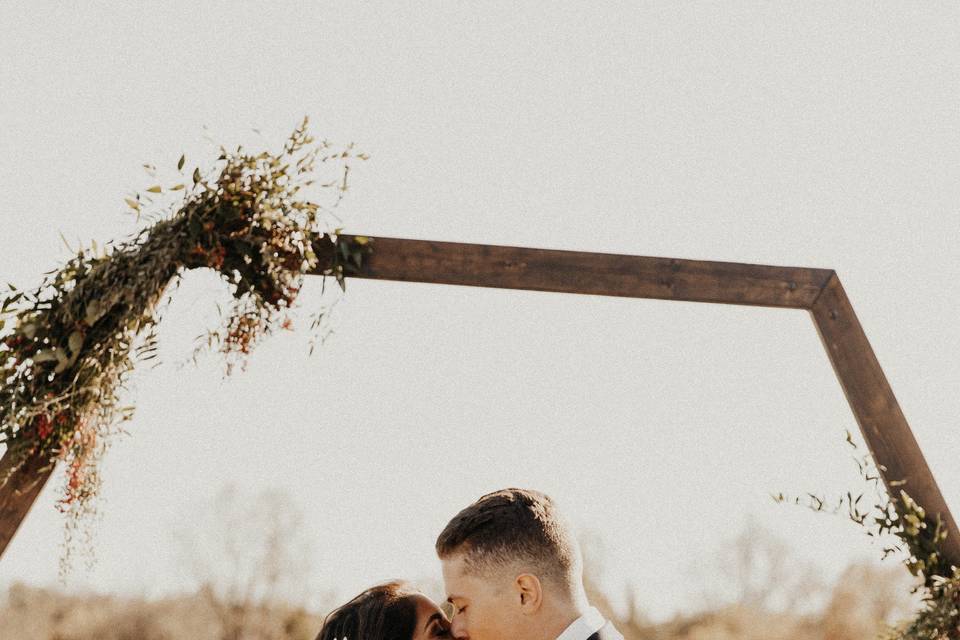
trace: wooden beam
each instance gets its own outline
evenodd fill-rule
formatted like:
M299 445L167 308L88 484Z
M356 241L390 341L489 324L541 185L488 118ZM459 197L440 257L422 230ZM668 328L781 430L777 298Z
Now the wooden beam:
M896 498L902 488L933 518L939 513L950 532L943 546L944 555L952 564L960 566L960 535L956 524L876 357L839 279L834 274L811 309L812 317L837 376L889 494ZM906 481L903 486L890 486L895 481Z
M836 275L830 270L527 248L376 237L373 251L359 271L348 277L527 290L804 309L809 310L869 448L891 495L897 495L889 482L906 479L905 490L932 515L939 513L950 531L944 551L949 561L960 566L960 536L954 521ZM0 555L4 550L51 473L52 466L31 458L0 487ZM9 454L0 459L0 473L12 466ZM330 253L332 245L324 241L314 245Z
M360 271L351 277L613 296L809 309L832 274L831 270L771 266L557 250L376 237L373 243L373 251Z
M835 273L831 270L702 261L389 238L375 238L373 254L354 277L529 290L809 309L836 373L890 496L899 496L898 487L891 487L891 481L907 480L903 487L933 518L939 513L949 532L943 551L950 562L960 567L960 532Z

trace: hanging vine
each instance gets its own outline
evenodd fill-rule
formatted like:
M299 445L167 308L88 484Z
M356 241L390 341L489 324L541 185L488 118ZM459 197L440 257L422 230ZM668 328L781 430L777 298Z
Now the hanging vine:
M347 242L330 229L331 212L345 193L351 162L367 159L350 145L339 149L308 134L306 117L277 153L249 154L242 147L222 152L213 167L203 174L198 167L187 177L183 156L176 167L181 180L170 186L155 185L127 199L127 206L148 224L129 239L103 248L81 249L60 268L47 273L39 286L25 291L10 285L0 300L0 442L16 463L40 455L52 465L61 460L66 472L58 507L66 516L67 543L63 559L67 566L78 524L95 513L95 500L101 485L99 462L121 424L132 416L134 407L122 404L123 391L136 363L156 357L157 327L164 300L175 289L186 269L209 268L219 273L232 292L232 302L207 344L223 356L228 374L267 336L291 323L289 317L307 272L333 276L343 288L345 275L357 268L372 248L371 240L358 236ZM161 211L153 211L154 198L166 193L176 200ZM320 166L330 174L325 182L318 177Z
M824 497L809 493L802 497L789 498L782 493L773 496L775 501L804 505L815 512L844 513L851 521L864 528L868 536L884 543L882 558L891 556L900 557L911 574L920 579L913 591L921 594L924 606L915 618L888 630L885 640L960 640L960 568L950 564L942 553L942 545L948 534L948 530L939 515L930 515L901 488L906 484L902 479L889 482L890 488L898 490L898 496L891 496L884 486L879 472L869 454L861 454L848 430L846 440L856 453L854 458L861 476L873 494L863 500L868 495L862 492L855 496L850 491L830 504Z

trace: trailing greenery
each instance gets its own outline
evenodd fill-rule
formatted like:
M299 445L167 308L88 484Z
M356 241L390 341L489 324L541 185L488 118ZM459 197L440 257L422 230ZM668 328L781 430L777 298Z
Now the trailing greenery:
M949 534L939 514L932 516L903 490L904 479L889 481L889 489L899 489L899 495L892 497L883 485L881 476L869 454L854 456L861 476L874 492L872 498L864 501L864 492L854 497L851 491L837 500L831 509L823 497L808 493L803 501L800 497L790 499L782 493L772 496L779 502L806 503L807 507L817 512L846 513L849 519L865 529L868 536L884 540L883 558L893 555L901 557L905 565L912 575L921 579L913 590L921 593L925 605L915 619L891 629L884 637L889 640L960 640L960 568L950 564L941 552L942 544ZM846 442L859 453L851 434L847 431Z
M359 267L373 245L361 236L346 242L328 227L332 211L346 190L350 162L367 158L349 146L335 150L328 141L316 142L308 133L306 117L277 153L249 154L240 147L230 153L222 148L215 165L205 174L196 167L186 179L183 156L176 166L182 181L168 187L155 185L127 200L127 204L146 225L130 239L101 248L81 249L60 268L47 273L39 286L25 291L10 285L0 300L0 441L17 463L39 455L51 465L62 459L67 477L58 506L67 516L67 552L79 519L92 515L100 481L98 463L120 425L131 417L134 408L120 401L134 364L157 356L156 330L163 304L187 269L215 269L230 286L233 304L206 343L224 356L227 374L266 336L291 324L290 314L305 275L324 265L323 275L333 275L343 288L345 275ZM332 180L317 181L318 166L325 165L333 174ZM155 197L174 198L168 206L154 213Z

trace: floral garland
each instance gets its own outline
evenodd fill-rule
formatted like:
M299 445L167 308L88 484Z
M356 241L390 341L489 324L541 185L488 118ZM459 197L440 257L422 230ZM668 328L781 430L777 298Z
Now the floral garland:
M870 455L854 456L862 478L873 487L873 506L861 507L863 493L855 496L850 492L840 498L834 508L829 509L824 498L808 493L806 497L806 506L814 511L837 513L844 511L851 521L866 529L867 535L876 539L885 538L890 542L883 549L883 559L891 555L899 555L912 575L923 580L912 590L921 592L924 607L913 620L902 623L888 630L884 640L960 640L960 568L950 565L940 549L949 532L939 516L932 517L902 489L896 498L888 494ZM801 503L801 497L790 499L781 493L771 497L778 502ZM845 440L855 450L859 449L848 431ZM891 489L905 485L902 479L889 482Z
M206 177L197 167L189 178L166 189L158 184L145 191L183 198L152 218L144 229L126 241L99 249L81 250L34 289L22 292L12 285L0 299L0 441L17 463L39 454L52 465L62 460L67 478L57 507L67 516L64 562L68 569L72 535L80 521L95 514L94 499L101 485L98 463L121 424L132 416L133 407L121 405L121 394L136 363L156 356L156 330L164 297L175 288L186 269L211 268L230 284L234 304L209 342L224 356L228 375L262 339L280 328L290 328L290 313L306 273L315 272L334 276L343 289L345 275L358 267L372 248L370 240L359 236L348 242L329 231L327 219L345 191L351 161L368 158L349 146L335 150L327 141L316 143L308 133L306 117L277 153L248 154L239 146L234 153L224 150ZM136 194L126 202L139 218L155 196ZM319 184L316 175L320 163L334 170L334 179ZM325 205L304 197L311 187L319 194L333 194ZM183 177L185 158L181 156L176 170Z

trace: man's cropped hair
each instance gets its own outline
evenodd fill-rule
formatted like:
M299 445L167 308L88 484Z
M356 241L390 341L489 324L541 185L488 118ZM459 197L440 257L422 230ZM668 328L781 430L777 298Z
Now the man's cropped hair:
M553 581L570 589L580 581L582 569L579 548L567 524L556 508L553 500L543 493L528 489L508 488L485 495L454 516L438 537L436 544L437 555L443 559L462 553L465 564L472 573L483 575L508 568L535 574L542 580Z

